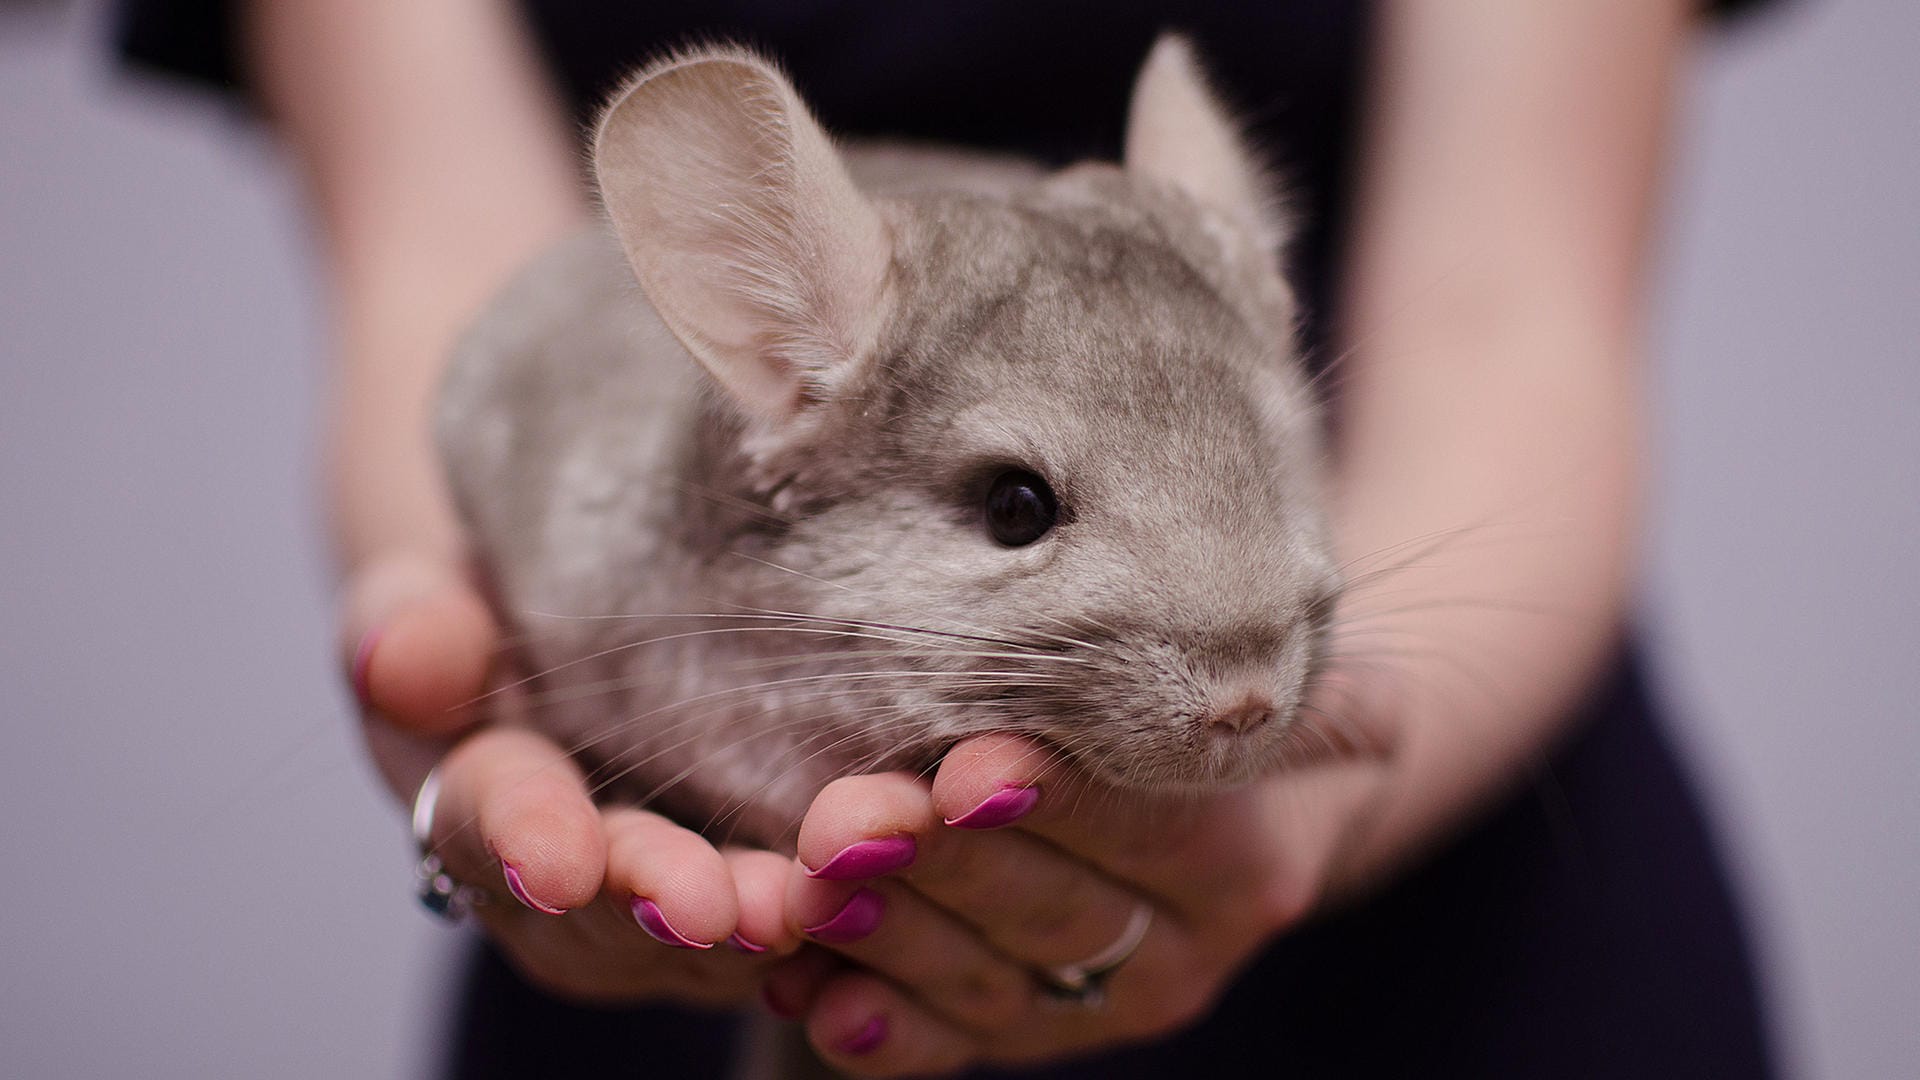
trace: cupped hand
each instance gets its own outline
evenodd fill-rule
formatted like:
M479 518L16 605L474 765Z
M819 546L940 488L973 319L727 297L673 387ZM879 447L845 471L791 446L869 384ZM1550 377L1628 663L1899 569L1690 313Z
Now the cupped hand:
M512 723L517 696L495 667L497 630L483 599L455 567L420 558L374 560L348 582L342 655L360 703L374 761L399 798L410 801L429 770L438 767L439 794L432 812L431 845L454 878L485 896L474 912L517 969L534 984L568 999L606 1003L666 999L716 1005L750 1000L767 972L801 945L782 917L783 894L791 860L763 851L717 850L698 835L647 811L597 807L574 760L552 741ZM503 688L485 694L490 679Z
M476 914L522 976L548 992L570 1000L614 1004L660 999L711 1005L740 1004L757 994L766 971L799 948L800 940L785 929L781 904L789 860L768 852L734 848L718 851L702 837L656 814L631 808L596 808L587 797L584 778L568 756L539 735L511 727L489 727L464 740L439 766L440 795L435 809L431 843L456 879L489 890Z
M1339 861L1381 792L1387 767L1378 753L1349 747L1245 788L1203 795L1157 796L1107 787L1036 744L1014 736L984 736L959 745L947 756L930 784L904 773L851 778L834 783L814 802L800 833L799 862L787 879L787 915L792 933L837 950L849 962L837 968L795 965L770 975L768 997L805 1021L811 1043L834 1066L861 1076L935 1075L975 1064L1043 1061L1162 1036L1197 1021L1253 953L1315 908L1339 876ZM1152 917L1132 954L1112 972L1098 1004L1065 999L1050 989L1047 973L1095 958L1129 935L1143 904Z

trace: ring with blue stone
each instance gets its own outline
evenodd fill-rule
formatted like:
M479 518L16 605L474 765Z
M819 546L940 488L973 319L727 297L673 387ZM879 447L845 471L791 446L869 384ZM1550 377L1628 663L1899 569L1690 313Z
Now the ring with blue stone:
M463 922L479 906L487 902L487 893L480 888L458 881L446 867L443 858L435 851L432 841L433 818L440 789L440 778L437 765L424 779L414 801L411 818L412 832L420 857L414 871L416 896L424 909L438 918L451 923Z

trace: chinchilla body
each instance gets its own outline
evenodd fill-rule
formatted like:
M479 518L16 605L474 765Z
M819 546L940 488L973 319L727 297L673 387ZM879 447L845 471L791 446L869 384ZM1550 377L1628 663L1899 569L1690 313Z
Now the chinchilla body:
M438 433L452 488L527 680L516 696L526 719L577 752L610 796L657 805L691 826L780 847L823 784L844 773L928 765L959 738L983 731L1022 731L1111 783L1160 788L1213 788L1273 770L1300 741L1298 704L1314 669L1336 581L1320 499L1322 454L1315 410L1293 348L1293 304L1276 268L1278 234L1265 190L1177 39L1150 56L1134 96L1124 165L1086 164L1057 173L946 150L834 147L776 68L748 53L721 48L670 59L641 72L601 121L594 158L608 223L550 253L504 291L459 348L439 403Z

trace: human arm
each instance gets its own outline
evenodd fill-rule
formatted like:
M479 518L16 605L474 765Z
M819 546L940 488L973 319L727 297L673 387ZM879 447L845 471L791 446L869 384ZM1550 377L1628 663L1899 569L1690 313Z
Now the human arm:
M1387 8L1342 333L1351 354L1334 372L1340 391L1335 500L1336 533L1354 583L1340 609L1331 669L1313 709L1336 719L1329 732L1369 748L1201 803L1170 810L1034 771L1035 755L997 740L961 747L927 790L889 777L842 782L810 813L800 859L812 866L854 840L908 830L921 839L920 859L898 880L947 910L982 943L960 962L973 970L918 977L882 967L775 982L780 995L805 1013L813 1041L841 1068L873 1076L938 1071L976 1060L1029 1060L1161 1033L1192 1020L1254 949L1307 914L1387 878L1514 780L1551 744L1616 640L1627 594L1638 474L1638 327L1646 240L1688 10L1681 2L1444 5L1407 0ZM1157 908L1153 931L1112 981L1109 1007L1093 1013L1045 1009L1008 973L1058 962L1021 943L1017 922L1032 913L995 905L979 881L1060 875L1047 858L1079 863L1087 877L1147 898ZM1041 803L1012 828L1058 847L990 852L941 824L1001 787L1039 781ZM1126 918L1128 897L1085 886L1073 916L1113 938ZM796 873L788 902L803 924L841 897ZM997 986L1016 1001L981 1007L955 988ZM849 944L847 954L872 968L886 961ZM885 1038L863 1045L873 1017L884 1019Z
M274 0L247 8L243 35L259 100L301 168L315 216L330 303L334 378L327 416L330 514L343 585L342 658L361 700L372 758L395 795L408 800L437 761L442 785L433 838L455 876L496 893L480 914L516 964L542 984L580 997L625 999L663 995L732 1001L754 990L760 968L792 947L779 918L777 884L786 862L765 853L720 852L651 814L596 809L577 768L551 742L509 725L490 725L448 749L471 720L498 651L497 629L468 572L462 534L448 502L429 437L430 402L457 334L516 268L587 219L570 127L508 5L491 0ZM654 900L674 929L704 945L738 931L769 950L763 957L667 951L642 934L629 907L634 896Z

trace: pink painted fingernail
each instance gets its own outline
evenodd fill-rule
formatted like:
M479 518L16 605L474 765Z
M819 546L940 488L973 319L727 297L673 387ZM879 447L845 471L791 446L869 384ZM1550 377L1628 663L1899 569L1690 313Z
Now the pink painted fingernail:
M801 1017L801 1010L782 1000L776 993L771 984L763 984L761 992L761 998L764 1005L777 1016L789 1020L795 1020Z
M360 640L356 648L351 668L351 683L354 694L361 705L366 706L371 704L369 675L371 659L375 648L384 630L379 626L367 631Z
M913 836L900 835L859 841L844 848L818 869L807 869L808 877L832 881L860 880L878 877L910 866L916 858L917 846Z
M838 1047L840 1052L850 1055L864 1055L876 1049L885 1039L888 1033L888 1025L884 1016L875 1015L854 1035L840 1043Z
M508 889L515 898L531 909L550 915L564 915L567 909L550 906L532 897L526 889L519 873L513 865L503 862L504 874Z
M963 814L945 821L948 826L971 830L995 829L1009 825L1031 812L1038 803L1041 792L1038 786L1008 786L989 796L972 809Z
M726 939L726 944L737 951L753 954L768 952L768 947L749 941L736 932Z
M712 948L712 943L704 943L688 938L672 927L657 904L653 900L635 895L631 900L630 909L637 923L651 937L663 944L675 947L703 950Z
M845 944L865 938L877 929L885 908L884 898L872 889L862 888L853 894L837 913L821 924L805 929L805 933L816 941L828 944Z

